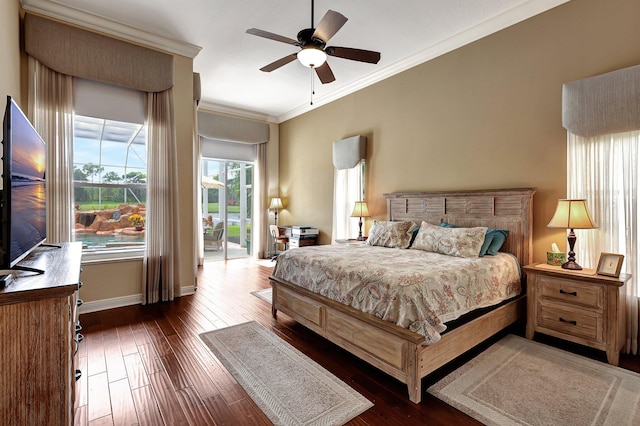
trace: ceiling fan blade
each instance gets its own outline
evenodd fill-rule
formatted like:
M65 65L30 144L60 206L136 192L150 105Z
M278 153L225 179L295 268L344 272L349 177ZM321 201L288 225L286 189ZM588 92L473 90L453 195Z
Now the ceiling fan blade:
M331 83L331 82L335 81L335 77L330 67L326 61L322 66L315 68L316 73L318 77L323 84Z
M246 33L273 40L289 44L295 45L299 45L299 42L290 38L255 28L247 29Z
M325 54L332 56L352 60L370 63L377 64L380 59L381 55L379 52L370 51L366 50L350 48L329 46L325 50Z
M292 54L284 57L269 64L261 68L260 67L260 71L266 72L270 72L279 68L293 61L297 58L297 54Z
M312 37L322 39L326 44L330 38L334 36L347 21L348 19L340 13L330 10L328 10L319 23L314 32Z

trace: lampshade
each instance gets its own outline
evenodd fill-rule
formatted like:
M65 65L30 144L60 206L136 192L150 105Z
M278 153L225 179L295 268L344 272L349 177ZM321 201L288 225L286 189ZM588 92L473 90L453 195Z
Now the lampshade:
M351 217L369 217L370 215L368 209L367 203L364 201L359 201L355 203L353 211L351 215Z
M307 47L298 52L297 57L300 63L306 67L315 68L319 67L325 63L327 56L325 52L321 50L314 47Z
M270 204L269 209L282 209L283 207L283 205L281 199L278 197L274 197L273 199L272 197Z
M572 200L568 199L559 200L553 217L547 226L551 228L578 229L590 229L598 227L591 217L589 209L585 199L576 199Z

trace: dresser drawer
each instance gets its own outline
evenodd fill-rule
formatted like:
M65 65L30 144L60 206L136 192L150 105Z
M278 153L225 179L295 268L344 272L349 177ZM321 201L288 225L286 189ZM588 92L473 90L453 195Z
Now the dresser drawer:
M537 325L541 327L568 335L585 339L593 342L600 343L604 343L604 317L602 313L592 312L584 310L575 310L541 300L538 306Z
M572 304L602 309L604 305L604 287L597 285L590 285L581 283L573 280L544 276L540 276L538 280L538 290L540 297L544 298L557 300Z

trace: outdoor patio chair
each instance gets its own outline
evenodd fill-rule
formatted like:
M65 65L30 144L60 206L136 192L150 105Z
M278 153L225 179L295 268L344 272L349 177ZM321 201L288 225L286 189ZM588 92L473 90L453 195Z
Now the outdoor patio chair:
M218 251L221 247L224 230L224 223L219 221L214 228L205 231L204 236L204 249L210 248L214 248Z

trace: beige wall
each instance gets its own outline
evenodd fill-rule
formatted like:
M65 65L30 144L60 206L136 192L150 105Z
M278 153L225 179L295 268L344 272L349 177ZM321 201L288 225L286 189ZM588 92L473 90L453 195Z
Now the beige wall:
M567 243L563 232L546 228L558 198L566 197L566 133L561 124L561 89L563 83L640 63L640 26L636 24L640 13L640 3L636 0L574 0L568 3L308 113L280 124L280 193L287 205L280 217L282 224L305 223L321 228L320 243L330 242L332 219L332 141L359 134L367 136L367 199L372 215L379 219L385 219L386 207L383 192L407 191L538 187L534 202L534 259L542 262L547 249L554 240L562 247Z
M0 112L3 114L7 95L14 97L22 107L23 105L21 97L20 84L20 35L19 30L20 26L19 5L19 0L5 0L0 2L0 106Z

